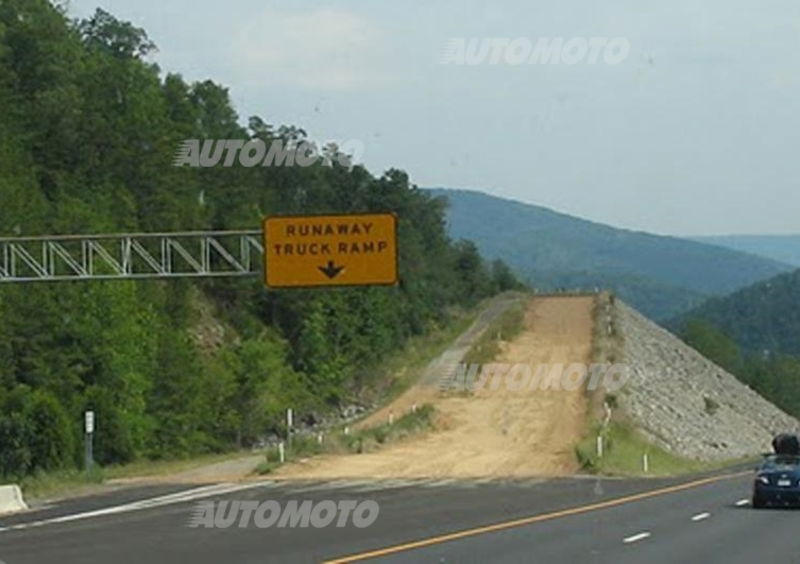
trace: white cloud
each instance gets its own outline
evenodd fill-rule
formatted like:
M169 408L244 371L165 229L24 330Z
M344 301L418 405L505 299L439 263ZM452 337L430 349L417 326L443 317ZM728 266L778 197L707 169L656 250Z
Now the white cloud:
M304 12L267 9L254 16L239 32L231 46L231 60L238 74L247 80L258 80L273 85L296 86L312 89L331 90L346 90L362 88L380 80L381 73L376 53L380 48L380 35L376 26L366 18L341 10L322 8Z

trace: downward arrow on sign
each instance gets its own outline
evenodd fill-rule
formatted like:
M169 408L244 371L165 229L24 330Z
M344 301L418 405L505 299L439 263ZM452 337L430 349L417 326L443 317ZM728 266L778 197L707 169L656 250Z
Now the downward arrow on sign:
M319 266L318 269L330 279L335 278L344 268L344 266L336 266L332 260L329 260L326 266Z

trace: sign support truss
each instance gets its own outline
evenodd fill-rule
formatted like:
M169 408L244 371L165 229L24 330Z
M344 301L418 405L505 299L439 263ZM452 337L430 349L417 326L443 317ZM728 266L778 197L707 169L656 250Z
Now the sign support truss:
M70 280L113 280L156 279L190 277L241 277L262 275L264 255L262 230L243 230L239 231L212 231L157 233L139 233L96 235L73 235L7 238L0 238L0 283Z

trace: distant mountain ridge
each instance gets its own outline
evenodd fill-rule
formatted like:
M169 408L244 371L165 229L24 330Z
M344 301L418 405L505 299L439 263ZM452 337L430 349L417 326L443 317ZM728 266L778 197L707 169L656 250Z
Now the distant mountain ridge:
M790 270L790 266L773 260L700 242L621 229L564 214L542 207L492 196L478 191L434 188L428 190L435 195L445 197L450 203L447 214L449 232L452 237L472 239L487 258L501 258L538 288L552 289L560 287L604 287L612 289L642 312L656 319L666 319L692 308L711 296L725 294L752 283Z
M714 236L692 237L692 239L701 242L716 245L750 253L800 267L800 234L790 234L786 235L730 235Z

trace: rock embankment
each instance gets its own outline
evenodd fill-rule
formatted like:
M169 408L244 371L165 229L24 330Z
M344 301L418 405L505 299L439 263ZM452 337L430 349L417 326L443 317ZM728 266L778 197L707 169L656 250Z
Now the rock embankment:
M779 409L733 376L704 357L670 333L618 300L614 312L616 328L622 337L620 345L622 361L630 367L630 379L617 395L617 401L629 418L654 442L674 453L695 459L710 460L731 459L770 451L772 437L779 432L797 432L800 428L800 422Z

